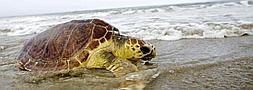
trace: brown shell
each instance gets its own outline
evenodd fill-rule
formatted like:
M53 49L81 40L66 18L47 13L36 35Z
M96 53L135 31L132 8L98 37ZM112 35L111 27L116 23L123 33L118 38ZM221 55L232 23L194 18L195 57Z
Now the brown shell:
M32 70L36 71L41 70L52 70L71 69L71 68L79 66L81 62L85 61L88 57L89 55L88 51L83 51L85 47L87 50L91 50L95 48L99 45L99 39L101 43L105 41L105 39L110 39L115 32L115 31L118 32L118 29L101 20L97 19L89 19L87 20L72 20L72 21L57 25L54 27L41 33L34 37L29 40L24 46L19 56L18 55L18 60L20 60L21 69L28 70ZM71 58L77 53L81 53L78 57L79 61L74 59L77 59L75 58Z

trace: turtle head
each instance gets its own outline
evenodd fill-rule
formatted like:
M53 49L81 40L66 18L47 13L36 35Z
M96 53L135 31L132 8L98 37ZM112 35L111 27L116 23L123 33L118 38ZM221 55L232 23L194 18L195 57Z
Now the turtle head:
M147 42L143 40L131 37L124 36L120 35L122 36L115 37L117 38L113 40L116 40L116 42L120 42L121 43L116 46L119 46L117 50L115 50L115 56L117 56L121 58L125 58L129 60L136 61L141 60L148 61L155 57L156 55L156 51L154 46L148 42Z

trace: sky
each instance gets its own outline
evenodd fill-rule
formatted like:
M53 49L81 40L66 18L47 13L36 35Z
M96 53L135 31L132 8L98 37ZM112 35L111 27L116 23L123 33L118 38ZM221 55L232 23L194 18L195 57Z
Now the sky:
M50 13L66 12L73 11L91 10L98 9L116 8L125 7L141 6L156 5L160 5L175 4L184 3L201 2L214 1L218 1L216 0L0 0L0 17L12 16L25 15L41 14Z

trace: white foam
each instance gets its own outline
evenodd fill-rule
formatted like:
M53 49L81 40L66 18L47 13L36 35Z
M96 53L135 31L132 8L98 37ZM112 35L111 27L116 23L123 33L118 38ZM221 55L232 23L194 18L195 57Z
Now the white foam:
M220 3L216 3L211 5L207 4L202 4L177 6L177 5L170 6L143 8L137 8L117 9L109 11L105 11L76 13L68 13L52 15L30 16L21 17L3 18L0 19L0 35L5 35L12 36L21 35L36 34L42 32L55 25L72 20L76 19L99 18L104 20L108 22L116 27L120 29L121 33L127 35L144 39L148 40L152 39L169 40L176 40L184 38L223 38L229 36L239 36L246 33L253 36L253 32L252 28L245 29L240 26L246 24L253 24L253 6L249 3L253 1L247 0L241 0L243 1Z
M241 4L245 6L250 6L250 3L253 4L253 1L247 0L243 1L240 1L240 5Z
M122 13L123 14L133 14L137 12L138 11L132 10L128 10Z
M202 24L193 23L189 24L185 24L171 25L168 24L164 26L145 26L135 27L135 30L129 31L124 33L127 35L138 37L144 39L151 39L170 40L176 40L184 38L222 38L232 36L240 36L246 33L252 35L253 31L252 29L244 29L239 26L243 24L234 25L236 24L227 25L226 23L211 23L215 25L214 26L209 23Z

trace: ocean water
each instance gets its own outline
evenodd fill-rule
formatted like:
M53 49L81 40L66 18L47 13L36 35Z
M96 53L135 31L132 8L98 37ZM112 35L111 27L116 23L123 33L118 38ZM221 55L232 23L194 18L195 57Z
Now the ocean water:
M17 36L32 35L37 34L46 30L49 28L61 23L62 23L77 19L79 20L91 18L97 18L102 19L116 27L119 28L122 34L128 35L148 40L156 39L161 40L176 40L184 38L221 38L233 36L249 35L253 35L253 0L232 0L228 1L210 2L202 3L184 4L170 5L154 6L140 7L126 8L110 9L100 10L82 11L61 13L41 15L34 15L26 16L12 17L0 18L0 36Z

